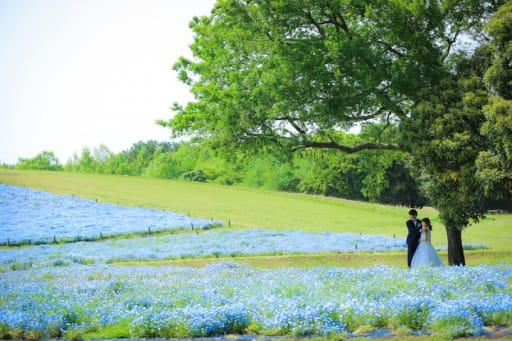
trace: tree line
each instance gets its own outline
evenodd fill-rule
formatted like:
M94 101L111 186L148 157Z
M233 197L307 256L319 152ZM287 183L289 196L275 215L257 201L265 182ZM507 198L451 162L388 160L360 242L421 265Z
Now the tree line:
M228 154L214 148L205 141L191 141L177 143L169 142L141 141L134 144L128 149L119 153L113 153L105 144L92 148L85 147L80 153L75 153L65 164L61 164L53 152L45 150L32 158L20 158L13 168L26 169L154 177L216 183L226 185L240 185L273 190L314 194L379 203L410 206L422 206L428 204L426 197L422 194L421 179L416 179L411 176L410 165L407 154L400 151L383 152L368 150L355 154L341 154L332 150L307 149L293 154L283 154L271 146L256 153L248 153L244 150ZM382 126L378 124L369 124L362 127L359 133L338 133L347 143L355 145L372 134L377 138ZM379 137L393 141L393 134L388 131L385 135Z

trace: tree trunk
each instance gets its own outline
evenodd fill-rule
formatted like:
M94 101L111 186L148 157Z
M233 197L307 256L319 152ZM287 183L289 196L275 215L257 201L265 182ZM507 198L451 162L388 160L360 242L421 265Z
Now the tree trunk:
M454 265L461 266L465 266L465 260L463 247L462 243L461 232L462 231L454 227L446 226L448 242L448 263L450 266Z

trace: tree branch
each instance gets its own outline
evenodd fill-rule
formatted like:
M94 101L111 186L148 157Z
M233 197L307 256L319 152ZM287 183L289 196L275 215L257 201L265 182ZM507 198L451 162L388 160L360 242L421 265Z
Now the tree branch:
M349 146L341 145L331 141L330 142L303 141L303 148L315 148L332 149L339 150L346 153L350 154L359 152L363 150L387 150L404 151L405 149L397 145L391 144L382 144L373 142L369 142L363 143L353 146Z
M303 12L308 20L310 21L310 23L314 25L322 38L325 38L325 33L322 27L321 28L321 23L316 22L313 17L313 16L310 11L308 11L304 10Z
M447 44L446 52L444 53L442 57L442 61L445 61L447 57L448 57L450 53L454 43L457 41L458 37L461 32L461 30L457 30L454 35L451 39L447 37L445 41Z
M328 19L327 23L333 24L336 29L339 33L340 30L344 31L351 39L351 33L348 27L344 18L341 14L334 11L333 10L330 5L326 5L329 9L330 13L327 13L327 11L323 13Z
M393 47L393 45L380 40L377 40L378 43L385 46L388 51L392 53L401 58L405 57L405 54L402 53Z
M292 127L302 136L306 136L306 131L300 127L298 125L294 120L290 119L288 119L287 122L289 122Z
M378 117L387 109L383 106L379 108L374 112L370 114L358 116L354 116L346 115L338 116L333 114L332 116L336 116L336 117L340 118L341 122L352 122L367 121ZM298 132L304 131L299 128L293 123L296 119L289 116L279 116L274 118L275 121L285 121L289 122Z

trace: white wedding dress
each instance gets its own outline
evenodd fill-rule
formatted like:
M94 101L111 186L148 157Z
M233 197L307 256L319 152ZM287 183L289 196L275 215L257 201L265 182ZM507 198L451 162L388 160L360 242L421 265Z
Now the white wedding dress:
M443 266L443 262L435 250L431 243L431 235L430 231L426 232L422 231L421 235L420 242L415 252L411 262L411 268L422 266L427 266L432 267Z

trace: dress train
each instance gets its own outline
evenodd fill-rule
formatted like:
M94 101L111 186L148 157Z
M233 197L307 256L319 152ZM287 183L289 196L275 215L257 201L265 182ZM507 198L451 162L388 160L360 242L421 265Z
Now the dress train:
M411 262L411 268L422 266L434 267L445 266L434 248L431 243L430 236L431 235L430 231L422 231L421 235L420 242L415 252Z

